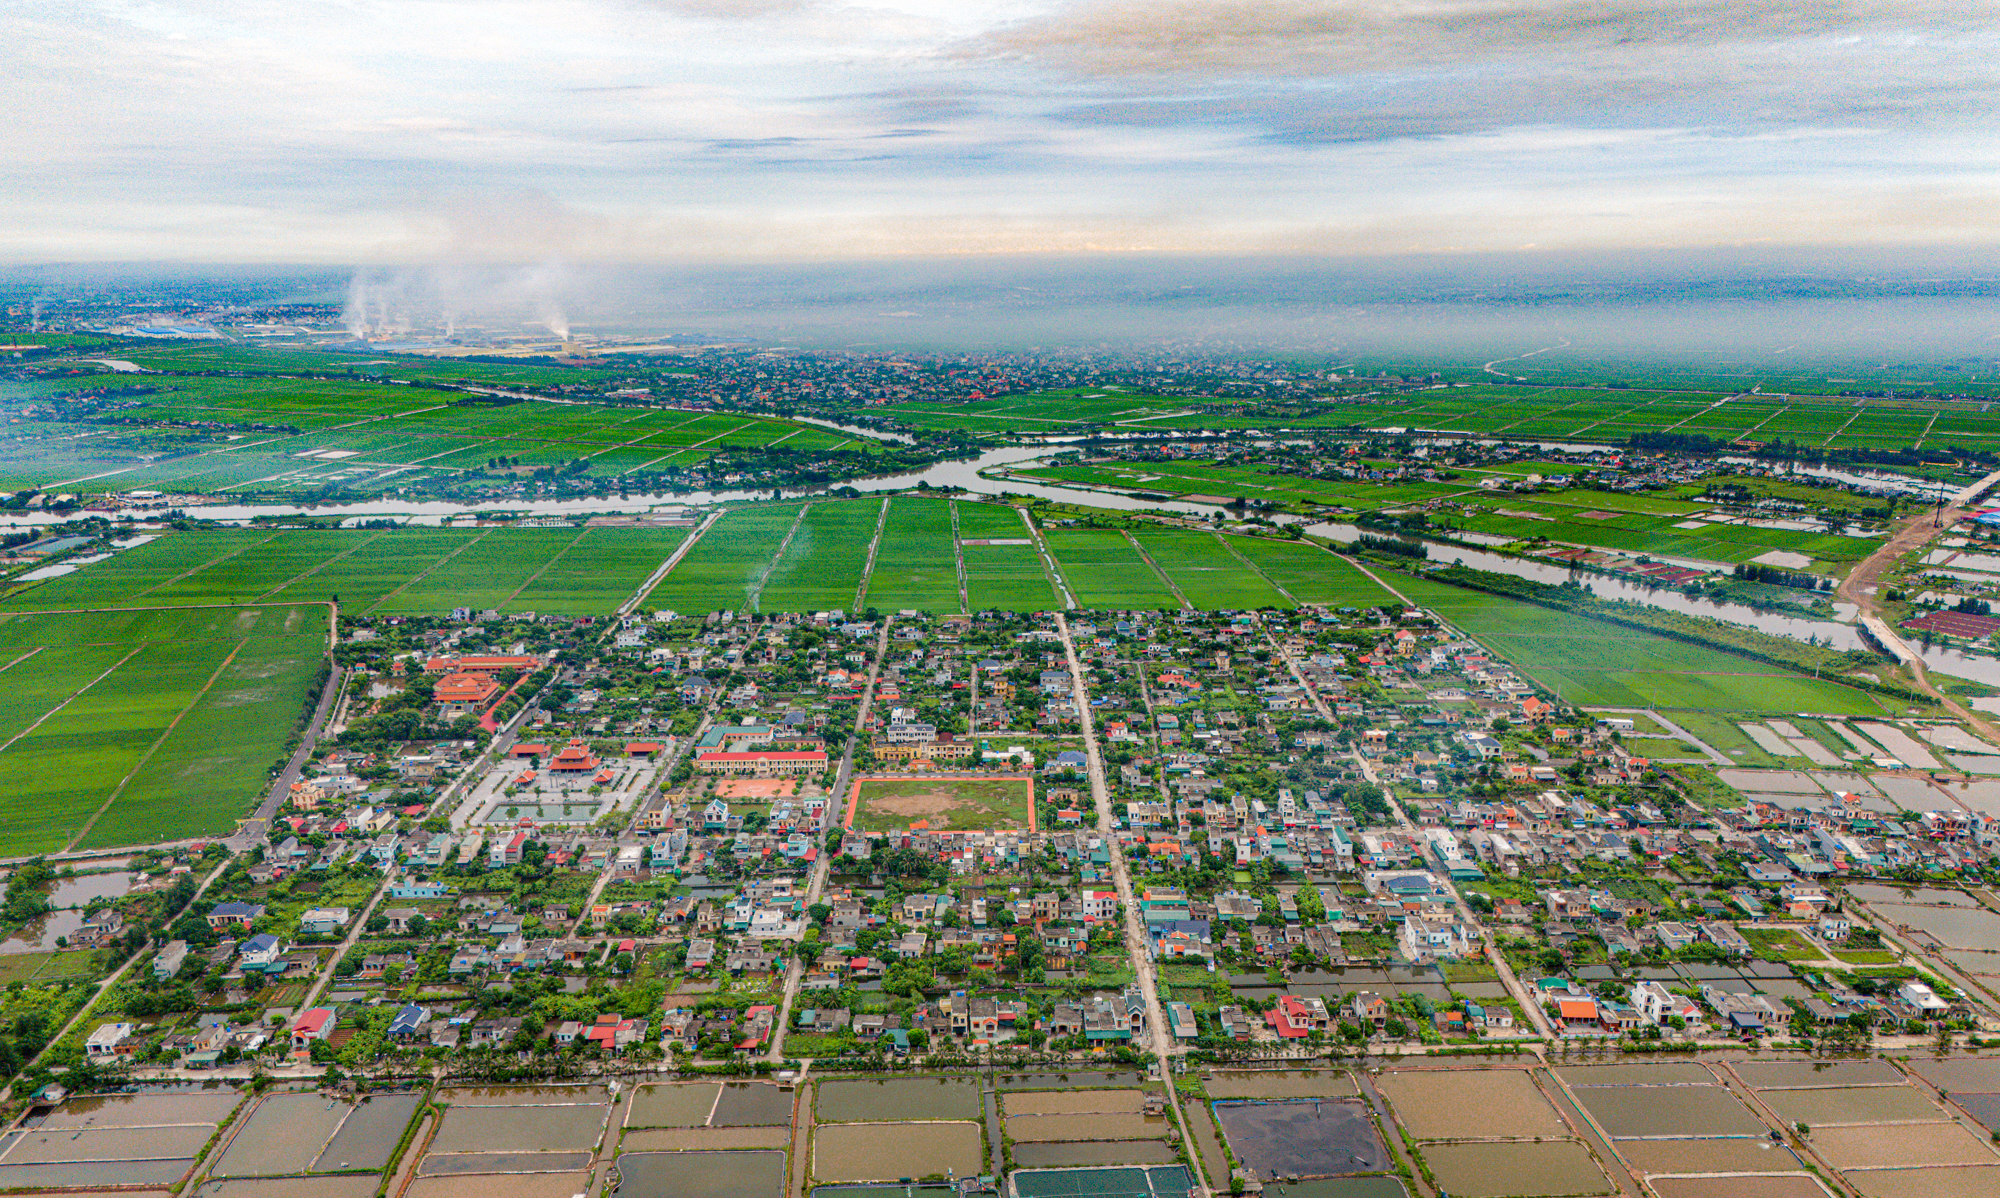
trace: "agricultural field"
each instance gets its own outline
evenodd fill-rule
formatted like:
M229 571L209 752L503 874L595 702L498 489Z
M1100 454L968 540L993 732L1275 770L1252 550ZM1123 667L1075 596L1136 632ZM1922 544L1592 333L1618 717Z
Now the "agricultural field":
M866 502L812 503L759 595L759 610L779 612L847 611L858 610L856 601L882 504Z
M1822 713L1840 715L1873 715L1896 712L1889 699L1731 654L1481 592L1423 580L1398 577L1397 589L1474 637L1567 702L1581 706L1683 708L1763 714Z
M753 589L762 582L799 516L800 504L780 504L730 510L705 531L677 566L643 601L644 608L691 612L747 608Z
M1171 610L1181 606L1162 574L1143 559L1132 541L1121 531L1108 530L1052 528L1044 530L1044 539L1055 558L1077 604L1082 608L1119 610L1138 609Z
M168 533L62 576L17 588L0 601L0 611L41 611L336 601L350 614L442 614L455 607L593 615L608 614L629 598L689 534L685 527L634 527L345 530L223 530Z
M876 552L875 565L867 580L863 605L884 611L915 610L935 612L962 611L953 535L951 506L947 501L900 496L892 499Z
M1105 387L1016 395L967 403L906 403L870 409L870 414L887 416L913 429L962 431L977 434L1062 431L1088 426L1134 423L1189 410L1190 403L1116 387Z
M1026 524L1017 510L999 505L954 501L958 524L959 550L966 574L969 606L974 610L1047 611L1063 606Z
M327 617L323 606L294 606L0 615L0 796L0 855L148 843L230 831L235 818L246 814L299 718L326 651Z
M854 814L848 826L868 831L888 831L922 824L935 831L963 831L1034 827L1031 780L1024 778L980 779L926 778L918 779L858 778L851 801Z

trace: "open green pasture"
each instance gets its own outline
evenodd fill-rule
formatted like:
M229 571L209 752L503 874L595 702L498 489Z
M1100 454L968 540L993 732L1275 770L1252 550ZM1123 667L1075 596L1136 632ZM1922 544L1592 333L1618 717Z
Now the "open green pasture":
M0 855L154 842L229 831L234 820L248 811L296 723L325 647L326 613L319 605L0 615Z
M1568 703L1584 706L1619 706L1698 709L1775 714L1815 713L1870 715L1901 710L1867 692L1715 650L1478 591L1399 576L1394 581L1399 590L1480 641Z
M459 606L595 616L613 611L669 556L687 534L684 528L605 527L353 530L226 530L169 533L63 576L18 589L0 601L0 611L54 610L337 601L349 613L438 614Z

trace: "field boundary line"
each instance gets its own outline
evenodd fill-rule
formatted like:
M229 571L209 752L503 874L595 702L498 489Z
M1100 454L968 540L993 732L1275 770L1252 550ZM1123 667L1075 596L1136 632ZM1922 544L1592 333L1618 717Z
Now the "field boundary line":
M270 536L243 546L233 553L228 553L193 567L179 574L152 585L134 594L132 599L140 599L191 576L268 544L282 534L274 532ZM87 608L80 610L95 610Z
M1941 410L1932 415L1925 428L1913 444L1912 448L1920 450L1928 436L1943 412Z
M256 598L260 601L264 600L318 573L326 567L357 552L385 536L387 530L382 530L358 543L350 549L323 560L304 572L274 587Z
M653 431L646 436L610 444L583 456L583 460L589 460L615 449L633 446L658 433ZM615 422L607 427L614 429L645 419L652 414L652 409L647 409L638 415L625 420ZM577 444L591 444L587 442L573 442Z
M1622 423L1625 417L1649 407L1658 402L1662 396L1657 395L1645 402L1632 406L1614 414L1591 422L1565 435L1572 438L1581 436L1585 432L1605 423Z
M970 614L968 578L963 553L958 503L954 497L948 504L951 521L952 537L957 575L962 614Z
M129 661L153 641L134 648L122 658L90 681L70 694L26 728L0 745L1 754L69 705L73 701Z
M1077 609L1077 604L1066 578L1041 532L1026 509L1021 507L1015 507L1017 512L1038 551L1046 578L1068 610Z
M671 452L622 472L628 473L654 465L688 451L713 443L760 422L754 419L724 431L704 440L680 447Z
M41 652L49 646L43 645L34 647L17 657L0 666L0 674L5 672L21 662ZM106 642L110 644L119 642Z
M1178 585L1151 556L1129 529L1120 529L1121 534L1146 566L1151 569L1180 604L1184 611L1195 611L1195 607Z
M503 607L515 599L558 561L579 544L591 530L586 525L573 540L552 556L526 580L495 607Z
M1229 538L1218 532L1211 531L1211 535L1220 543L1225 550L1239 561L1249 570L1264 580L1296 607L1303 605L1291 592L1240 551Z
M709 516L686 536L649 578L643 582L633 596L613 614L617 617L624 617L636 610L671 573L707 530L715 524L725 513L719 510Z
M428 577L444 564L483 540L492 533L494 529L487 529L468 539L462 544L444 555L400 586L381 597L361 612L362 616L371 614L384 603L402 593L417 583Z
M743 610L746 615L757 612L761 594L803 523L812 504L808 502L801 505L796 514L793 522L771 557L746 593Z
M192 711L213 687L249 641L246 637L238 643L215 669L205 683L176 715L75 835L60 851L66 852L74 850L84 839L137 775L157 753L188 713Z
M1739 434L1732 440L1731 444L1741 444L1763 427L1779 417L1789 412L1793 405L1786 404L1749 429Z
M1868 411L1867 407L1863 404L1857 404L1853 415L1821 443L1822 448L1828 446L1861 416Z
M862 576L857 586L853 611L857 614L865 611L865 599L876 561L877 553L886 523L892 497L885 495L878 513L878 521L870 542Z

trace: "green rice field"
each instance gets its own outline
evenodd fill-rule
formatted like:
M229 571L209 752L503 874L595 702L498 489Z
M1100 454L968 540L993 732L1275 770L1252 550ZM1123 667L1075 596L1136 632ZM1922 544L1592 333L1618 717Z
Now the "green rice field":
M324 606L290 606L0 615L0 855L145 843L230 831L235 818L246 814L291 733L323 654L328 621Z
M614 611L668 558L690 531L684 527L637 527L344 530L227 530L169 533L63 576L24 586L0 600L0 612L336 601L350 614L438 614L459 607L593 616Z

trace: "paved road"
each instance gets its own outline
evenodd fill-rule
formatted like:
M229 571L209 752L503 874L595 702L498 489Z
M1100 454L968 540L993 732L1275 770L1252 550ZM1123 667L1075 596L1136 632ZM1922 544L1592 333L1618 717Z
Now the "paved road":
M843 818L845 809L840 806L849 789L854 753L871 710L877 681L886 651L891 621L883 619L853 729L837 771L828 812L837 826ZM782 1050L793 1008L806 968L806 962L795 957L788 970L786 984L768 1055L771 1060L782 1060ZM830 874L831 865L836 854L825 850L823 843L820 857L811 876L804 905L808 909L820 901ZM822 829L819 835L823 841L826 829Z

